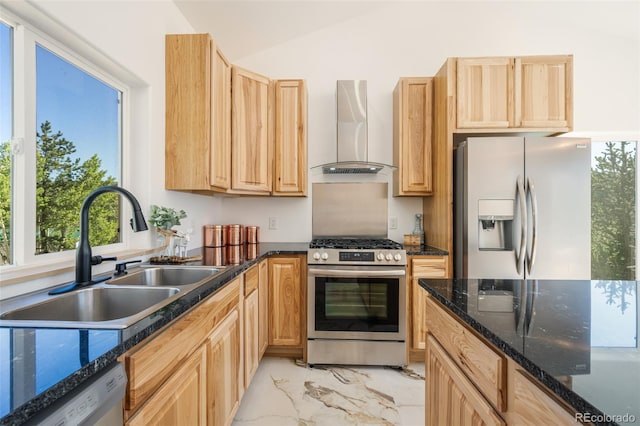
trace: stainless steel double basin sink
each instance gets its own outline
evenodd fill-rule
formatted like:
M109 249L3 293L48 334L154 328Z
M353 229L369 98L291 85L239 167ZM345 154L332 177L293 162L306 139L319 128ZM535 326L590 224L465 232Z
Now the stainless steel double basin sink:
M102 283L54 296L50 296L45 292L21 296L5 301L0 301L0 327L124 329L159 310L191 291L209 282L225 270L216 268L191 266L180 267L168 266L158 267L143 267L132 270L126 275L109 279Z

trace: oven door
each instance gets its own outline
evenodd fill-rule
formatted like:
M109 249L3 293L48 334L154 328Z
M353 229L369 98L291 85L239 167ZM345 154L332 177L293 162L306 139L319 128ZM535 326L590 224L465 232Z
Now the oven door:
M404 341L406 336L406 269L402 267L348 266L324 266L308 265L308 339L347 339Z

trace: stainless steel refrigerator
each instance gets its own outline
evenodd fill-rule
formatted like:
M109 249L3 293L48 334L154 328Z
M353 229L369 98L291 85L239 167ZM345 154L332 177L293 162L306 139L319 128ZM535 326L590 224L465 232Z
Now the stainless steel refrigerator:
M454 206L454 247L455 277L460 278L526 279L590 279L590 140L574 138L516 137L474 137L460 143L455 151Z

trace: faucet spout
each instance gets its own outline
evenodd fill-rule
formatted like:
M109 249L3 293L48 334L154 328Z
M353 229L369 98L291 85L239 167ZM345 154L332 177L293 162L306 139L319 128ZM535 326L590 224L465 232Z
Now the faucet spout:
M92 274L91 270L92 262L92 252L89 240L89 210L91 205L96 198L103 193L112 192L118 193L125 197L130 203L133 209L133 216L130 223L135 232L144 231L148 229L145 219L138 201L132 193L118 186L102 186L90 193L83 202L80 213L80 234L76 254L76 262L75 281L72 285L59 289L53 290L48 294L56 294L92 284Z

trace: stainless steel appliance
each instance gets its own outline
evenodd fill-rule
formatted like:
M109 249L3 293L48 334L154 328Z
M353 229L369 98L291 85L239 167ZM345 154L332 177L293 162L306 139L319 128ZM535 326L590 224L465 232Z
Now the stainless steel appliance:
M399 244L390 240L346 239L313 239L308 252L308 303L307 358L309 364L340 364L401 366L406 364L406 253Z
M403 366L406 362L406 252L400 244L387 238L387 204L388 184L383 182L335 182L331 183L314 183L312 189L313 218L312 222L313 238L308 251L308 284L307 359L310 364L338 364Z
M590 143L589 139L559 138L482 137L468 139L457 146L455 158L455 275L460 278L545 279L590 279Z

